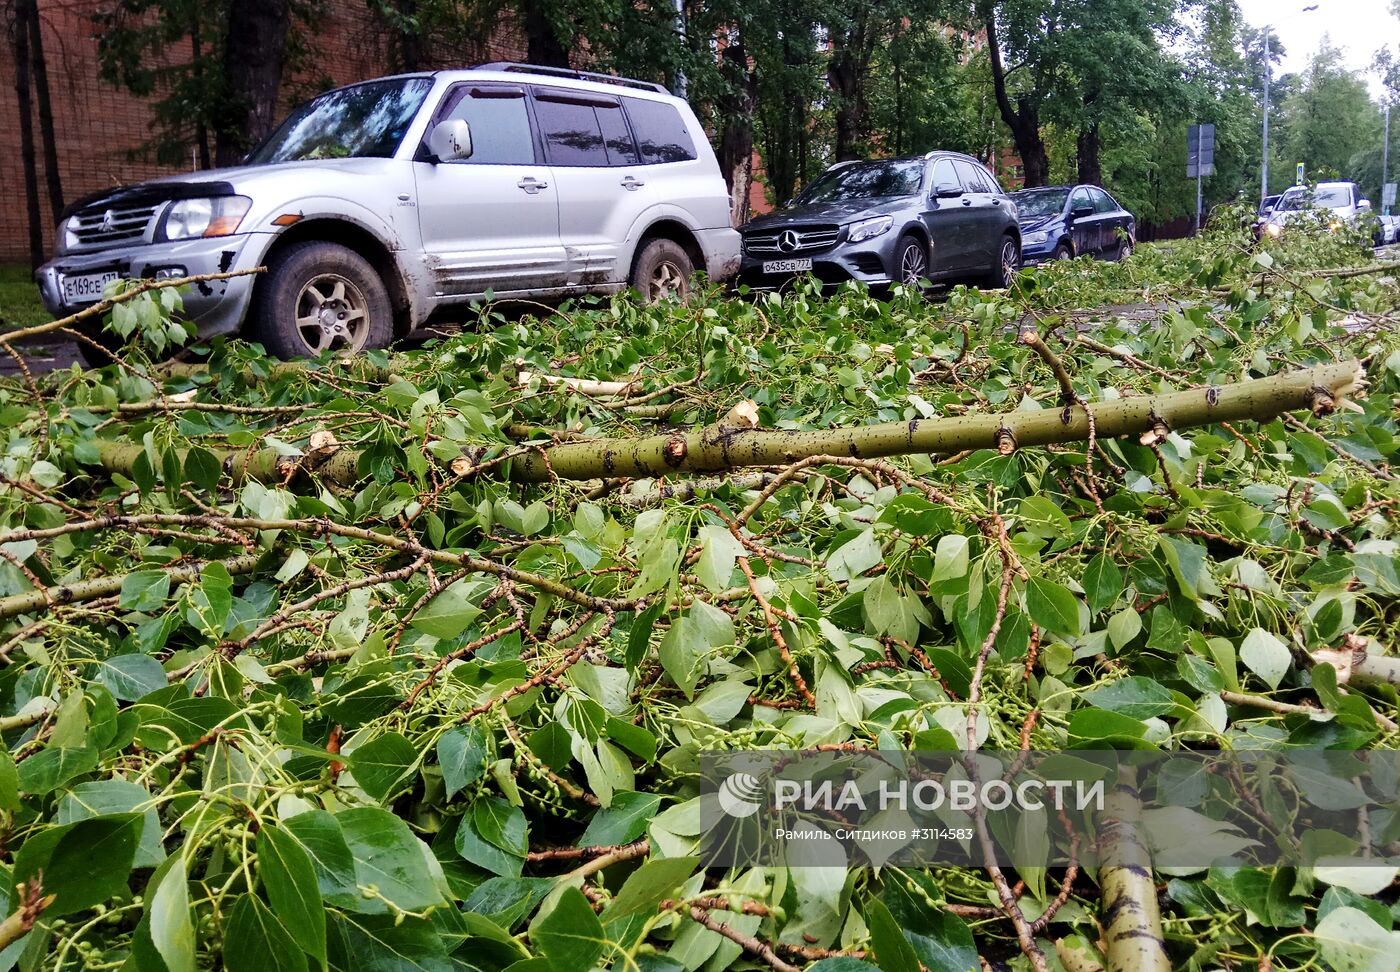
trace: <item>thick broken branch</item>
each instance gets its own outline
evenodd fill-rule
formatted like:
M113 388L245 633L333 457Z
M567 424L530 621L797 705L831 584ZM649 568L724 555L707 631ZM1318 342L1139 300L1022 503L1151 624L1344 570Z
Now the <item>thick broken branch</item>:
M1140 835L1141 804L1136 786L1136 774L1130 766L1120 766L1118 782L1105 802L1103 820L1099 835L1102 865L1099 878L1103 893L1103 922L1105 926L1107 972L1171 972L1171 963L1165 949L1156 888L1152 875L1150 854Z
M0 598L0 619L42 610L50 607L93 600L119 594L127 575L101 577ZM165 570L172 587L197 579L206 564L189 564ZM230 573L235 575L252 571L261 557L261 553L236 557L221 561Z
M812 456L835 455L866 459L916 453L950 454L973 449L997 449L1005 453L1017 448L1088 440L1091 420L1084 409L1052 409L962 416L813 431L756 429L756 411L744 401L715 425L669 435L565 443L533 450L509 461L509 478L523 482L639 477L654 478L678 472L712 472L738 468L787 465ZM1099 439L1248 419L1267 422L1286 412L1305 408L1328 415L1346 397L1364 387L1364 374L1358 361L1350 361L1280 374L1264 379L1156 395L1105 401L1093 405L1093 422ZM256 451L211 450L235 484L245 481L285 482L298 473L308 472L332 482L348 485L358 480L358 451L343 449L326 456L288 457L270 448ZM98 440L99 462L109 470L129 474L143 448L140 444ZM486 467L464 466L464 474L486 473Z

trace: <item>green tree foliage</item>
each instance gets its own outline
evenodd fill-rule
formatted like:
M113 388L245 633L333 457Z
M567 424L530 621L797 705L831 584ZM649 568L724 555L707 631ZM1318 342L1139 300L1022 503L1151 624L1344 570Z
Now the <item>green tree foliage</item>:
M1283 116L1287 125L1283 143L1288 158L1307 165L1310 180L1350 178L1352 160L1358 153L1380 145L1381 118L1363 77L1346 69L1341 62L1341 51L1325 43L1311 59L1296 88L1283 100Z

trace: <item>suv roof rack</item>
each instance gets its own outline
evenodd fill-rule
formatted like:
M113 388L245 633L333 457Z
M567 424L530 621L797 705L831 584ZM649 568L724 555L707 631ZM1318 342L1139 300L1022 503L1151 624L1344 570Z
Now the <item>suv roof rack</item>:
M667 94L671 93L663 86L656 83L599 73L562 68L540 66L517 62L499 61L477 65L471 70L492 70L598 82L652 91Z

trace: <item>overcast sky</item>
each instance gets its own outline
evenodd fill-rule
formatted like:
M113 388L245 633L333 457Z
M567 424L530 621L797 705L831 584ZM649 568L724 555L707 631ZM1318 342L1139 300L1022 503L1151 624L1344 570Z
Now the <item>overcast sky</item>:
M1288 54L1281 68L1286 72L1303 70L1312 54L1319 46L1324 35L1330 36L1331 42L1343 50L1347 67L1367 71L1375 51L1384 44L1400 49L1400 21L1389 13L1389 0L1237 0L1246 20L1257 27L1273 23L1275 36L1281 40ZM1379 94L1379 85L1374 77L1369 77L1373 94ZM1304 8L1317 3L1318 10L1302 13Z

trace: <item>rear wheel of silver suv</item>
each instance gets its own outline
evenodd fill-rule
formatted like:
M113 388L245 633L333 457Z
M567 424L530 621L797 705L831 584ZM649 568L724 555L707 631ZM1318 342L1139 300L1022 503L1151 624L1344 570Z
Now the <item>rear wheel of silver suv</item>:
M307 241L289 246L269 260L267 278L259 283L251 318L251 336L262 343L271 354L284 359L319 355L327 351L355 352L388 346L394 332L388 290L374 269L362 256L341 245L319 241Z
M658 238L650 241L641 248L634 262L630 283L641 295L644 301L648 303L669 299L682 300L690 295L695 267L690 257L682 247L670 239Z

